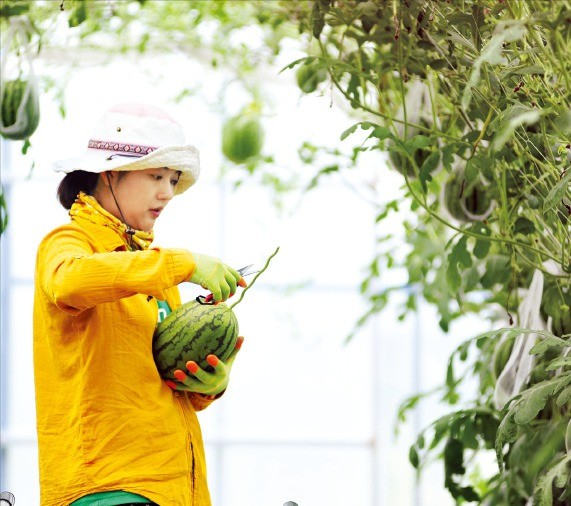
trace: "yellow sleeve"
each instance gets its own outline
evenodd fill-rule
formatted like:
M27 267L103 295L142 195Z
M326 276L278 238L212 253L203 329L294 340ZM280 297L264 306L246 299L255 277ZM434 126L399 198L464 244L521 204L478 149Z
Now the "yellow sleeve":
M45 237L38 250L37 267L38 282L46 294L61 310L74 314L101 303L110 302L137 294L148 294L164 301L168 289L188 279L193 273L195 266L192 254L184 249L163 249L155 248L143 251L128 251L94 252L94 247L88 236L71 229L61 229Z

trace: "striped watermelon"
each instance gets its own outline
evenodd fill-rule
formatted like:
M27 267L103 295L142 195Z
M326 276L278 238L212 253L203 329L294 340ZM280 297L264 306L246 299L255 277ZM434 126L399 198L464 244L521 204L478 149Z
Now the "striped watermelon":
M164 379L172 380L176 379L173 374L176 369L187 371L186 364L189 360L193 360L202 368L206 370L213 370L205 360L208 355L213 354L223 361L227 358L235 347L238 336L238 324L237 319L232 309L222 302L216 305L202 304L193 300L182 305L170 314L157 326L153 341L153 354L159 372Z

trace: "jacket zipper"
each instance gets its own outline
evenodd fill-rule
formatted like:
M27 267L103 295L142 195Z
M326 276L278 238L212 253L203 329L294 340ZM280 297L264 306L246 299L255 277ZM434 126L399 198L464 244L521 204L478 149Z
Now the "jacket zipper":
M194 504L195 475L195 464L194 449L192 441L192 437L190 433L187 428L187 445L185 450L187 454L187 459L189 463L189 467L192 474L189 476L190 492L190 503ZM181 412L185 422L186 427L188 428L189 424L181 396L178 392L173 393L177 399Z
M193 444L191 439L190 443L191 459L192 459L191 466L191 475L192 489L194 492L195 486L195 464L194 449Z

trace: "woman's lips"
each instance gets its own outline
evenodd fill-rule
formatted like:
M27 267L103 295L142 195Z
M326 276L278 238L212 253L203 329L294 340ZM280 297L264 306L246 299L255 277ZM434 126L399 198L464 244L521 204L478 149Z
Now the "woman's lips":
M154 218L158 218L158 217L161 213L163 209L164 208L157 208L155 209L150 209L150 211Z

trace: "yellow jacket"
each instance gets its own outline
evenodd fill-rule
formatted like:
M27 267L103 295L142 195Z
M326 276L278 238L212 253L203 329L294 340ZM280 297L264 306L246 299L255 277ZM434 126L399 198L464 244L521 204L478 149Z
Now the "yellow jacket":
M87 494L112 490L123 490L142 495L162 506L206 506L211 504L207 486L204 447L196 413L212 402L199 395L174 392L160 379L152 355L152 339L157 319L157 299L166 300L173 310L181 304L177 285L190 277L195 267L191 254L184 250L152 248L144 251L127 252L125 243L116 232L78 217L75 221L54 230L44 238L38 249L35 278L34 323L34 364L41 495L41 506L66 505Z

